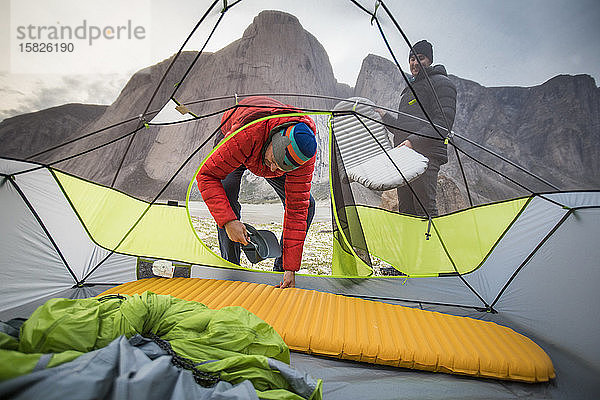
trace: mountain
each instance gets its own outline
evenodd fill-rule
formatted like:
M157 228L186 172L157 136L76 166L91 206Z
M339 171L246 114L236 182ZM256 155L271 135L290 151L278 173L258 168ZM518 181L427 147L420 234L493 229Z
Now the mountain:
M46 162L62 159L107 142L114 143L56 165L61 169L106 185L110 185L140 198L149 199L163 188L192 151L207 142L191 159L190 163L167 187L161 197L182 200L196 169L212 147L213 139L207 139L220 123L220 111L235 104L232 94L269 93L287 103L316 110L330 110L338 101L318 97L310 98L293 96L297 93L343 98L358 96L370 98L378 104L395 109L405 83L395 65L384 57L366 55L355 88L337 82L325 50L315 37L305 30L294 16L279 11L264 11L255 17L240 39L213 53L202 53L192 69L187 69L199 53L191 51L182 53L166 74L163 84L155 91L173 58L148 67L133 75L111 106L67 105L7 119L0 124L1 155L22 157L103 128L112 127L36 160ZM595 188L600 187L600 178L596 173L600 157L600 92L592 78L586 75L556 77L541 85L527 88L514 87L486 88L474 82L451 76L458 90L457 114L454 129L457 134L491 149L498 154L519 164L562 189ZM516 170L506 163L457 137L455 142L461 152L460 159L474 203L505 198L528 192L510 181L517 180L530 190L547 192L551 187ZM468 203L462 172L454 151L450 151L450 162L442 168L440 179L440 210L447 211ZM149 120L170 97L176 87L176 100L190 105L190 109L198 115L217 114L208 118L183 124L145 127L139 116L148 109L145 120ZM328 176L328 130L326 117L316 116L319 132L318 161L315 175L316 189ZM243 198L247 201L258 201L271 191L262 180L247 176L253 187ZM508 177L502 178L471 158L482 161ZM381 195L363 191L362 195L374 197ZM182 85L178 83L187 70L188 74ZM198 103L197 99L215 99Z
M489 148L510 159L518 161L525 168L563 189L596 188L600 187L600 176L595 173L600 165L600 92L593 78L587 75L566 76L561 74L538 86L527 88L504 87L496 88L484 88L473 82L453 78L459 93L458 99L460 115L455 126L456 131L478 143Z
M499 156L493 155L457 137L455 141L474 203L500 199L527 194L529 190L536 192L553 191L552 187L538 179L522 172L498 156L508 159L562 190L600 188L600 177L597 173L600 160L600 91L593 78L587 75L557 76L538 86L530 87L484 87L474 82L450 75L450 79L457 86L457 111L453 131L458 135L483 146ZM364 60L355 89L355 95L370 98L378 104L395 110L405 83L394 62L381 57L369 54ZM465 185L455 151L449 146L450 161L441 170L445 183L449 179L459 186L466 202ZM394 82L395 90L390 91L387 86L389 81ZM506 176L502 176L474 160L479 161ZM515 185L511 180L519 182L522 186Z
M40 111L8 118L0 123L0 142L2 146L0 150L0 156L5 156L23 159L42 151L57 144L65 142L77 136L78 131L86 129L89 124L101 116L106 110L108 106L98 105L74 104L66 104ZM47 154L36 158L43 162L50 160L50 156Z

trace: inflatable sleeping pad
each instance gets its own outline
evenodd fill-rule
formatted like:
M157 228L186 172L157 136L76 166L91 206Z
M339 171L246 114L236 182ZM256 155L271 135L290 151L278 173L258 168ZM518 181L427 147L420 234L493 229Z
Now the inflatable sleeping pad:
M291 350L344 359L429 371L526 382L544 382L555 377L553 365L547 354L533 341L509 328L491 322L396 305L297 288L281 289L269 285L235 281L191 278L151 278L130 282L107 290L102 294L134 294L149 291L159 294L168 294L181 299L199 301L210 308L219 309L226 306L241 306L271 325L282 337Z

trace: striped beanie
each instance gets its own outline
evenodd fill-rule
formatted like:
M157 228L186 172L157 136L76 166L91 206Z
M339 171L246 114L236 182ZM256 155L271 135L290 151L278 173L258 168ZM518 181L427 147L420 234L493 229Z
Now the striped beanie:
M309 160L315 155L317 146L314 132L303 122L289 125L285 124L279 132L272 136L273 152L275 160L279 167L286 172L291 171L301 166Z

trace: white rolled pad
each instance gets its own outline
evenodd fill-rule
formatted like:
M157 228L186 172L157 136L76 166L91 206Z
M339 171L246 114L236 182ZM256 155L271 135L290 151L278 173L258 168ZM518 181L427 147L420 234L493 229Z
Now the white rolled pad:
M334 137L338 146L346 172L350 181L355 181L372 190L382 191L400 187L413 180L426 171L428 159L419 153L405 146L393 148L388 140L389 132L381 122L381 118L374 108L375 104L371 100L355 97L339 103L334 107L334 111L344 111L355 110L356 114L334 116L332 124Z
M425 172L428 164L428 159L419 153L405 146L400 146L387 151L387 155L383 152L346 171L350 181L355 181L372 190L383 191L400 187L413 180Z

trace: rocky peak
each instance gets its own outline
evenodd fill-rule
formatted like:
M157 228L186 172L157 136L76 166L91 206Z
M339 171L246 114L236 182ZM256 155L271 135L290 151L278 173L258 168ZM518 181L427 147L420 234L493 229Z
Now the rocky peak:
M245 31L242 37L216 53L203 66L200 79L205 80L207 72L213 73L213 66L218 66L219 70L214 72L218 87L211 87L208 91L219 91L223 94L240 93L254 93L263 92L332 94L338 92L338 86L326 51L313 35L303 29L296 17L279 11L264 11L254 18L253 22ZM295 105L305 105L303 101L295 98Z
M273 37L278 36L281 32L294 33L303 36L305 32L298 19L293 15L273 10L266 10L261 12L253 19L253 23L247 27L242 36L242 40L249 40L258 37ZM285 42L285 37L281 39Z
M594 78L587 74L569 75L562 74L554 77L550 79L538 87L540 89L560 89L560 88L572 90L575 89L586 91L597 89L596 83Z
M386 58L376 55L370 54L363 60L354 91L354 95L357 96L369 98L377 104L394 109L399 105L400 95L406 84L398 68Z

